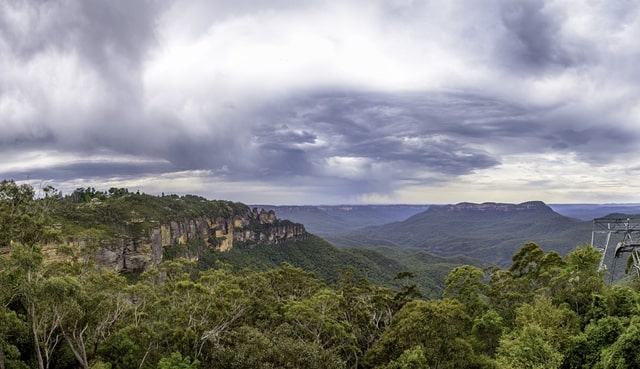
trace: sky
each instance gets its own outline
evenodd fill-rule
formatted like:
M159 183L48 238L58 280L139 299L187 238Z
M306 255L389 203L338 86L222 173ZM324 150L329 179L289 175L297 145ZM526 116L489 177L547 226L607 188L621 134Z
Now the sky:
M0 178L31 183L36 189L49 184L66 193L80 187L122 187L154 194L167 193L190 194L254 204L317 204L507 202L587 203L640 202L640 2L629 0L317 0L149 1L111 0L5 0L0 2Z

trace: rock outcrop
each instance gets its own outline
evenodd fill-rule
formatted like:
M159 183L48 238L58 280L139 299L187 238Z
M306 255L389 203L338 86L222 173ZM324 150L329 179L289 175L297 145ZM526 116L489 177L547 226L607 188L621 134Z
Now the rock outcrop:
M245 212L228 217L208 217L204 216L178 221L171 221L164 223L155 222L157 225L143 228L139 235L135 235L125 230L129 228L134 228L135 223L154 224L141 218L131 222L119 236L108 239L97 240L79 239L75 238L69 240L69 244L81 247L88 251L99 265L119 271L136 272L143 271L160 263L163 258L163 252L166 247L178 245L185 245L192 242L203 241L204 247L214 248L220 251L227 251L233 248L235 243L241 242L257 245L276 245L287 241L304 240L308 235L303 224L277 218L274 211L259 210L255 208L251 210L247 208Z
M453 205L432 205L429 211L434 212L438 211L455 212L466 212L470 211L485 212L491 211L492 212L514 212L538 210L554 211L542 201L530 201L517 204L486 202L481 204L464 202Z

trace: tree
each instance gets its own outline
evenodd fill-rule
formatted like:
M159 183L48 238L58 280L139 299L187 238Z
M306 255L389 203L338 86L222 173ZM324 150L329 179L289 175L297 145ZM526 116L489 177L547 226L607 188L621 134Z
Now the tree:
M509 270L520 282L523 286L523 290L530 294L536 293L540 293L544 290L548 289L551 281L560 271L564 264L564 262L558 253L554 251L545 254L541 247L534 243L530 242L525 244L512 258L513 262Z
M531 242L526 244L512 257L513 263L508 271L495 267L489 268L490 276L489 290L488 292L490 307L502 316L507 327L511 327L514 322L516 307L526 303L532 303L536 295L550 296L552 294L553 280L561 273L564 263L561 257L554 251L545 254L541 247Z
M158 369L197 369L199 365L199 361L195 359L192 363L188 356L184 357L178 352L173 352L170 357L166 358L162 358L158 363Z
M344 318L349 325L357 341L359 355L356 358L355 366L361 359L361 354L367 351L371 346L375 342L390 323L392 318L396 311L397 303L390 289L373 285L367 280L363 278L354 281L354 275L352 270L348 270L342 277L339 282L338 291L341 296L341 305L340 309Z
M638 351L638 347L640 347L640 320L638 317L634 317L624 331L611 346L603 350L601 354L602 359L599 364L601 368L613 369L640 368L640 351Z
M90 359L95 356L101 343L109 334L117 322L123 315L129 303L125 295L126 280L111 270L99 270L93 267L86 269L78 280L78 289L75 294L67 296L62 303L68 312L62 320L60 327L66 343L81 366L86 369L90 368Z
M475 359L471 345L467 340L471 325L471 321L465 310L465 306L456 300L447 299L430 301L416 300L407 303L394 317L389 327L382 335L377 343L373 345L366 355L367 363L373 366L385 364L399 359L406 350L412 350L419 346L423 352L429 368L450 368L469 367Z
M393 280L402 281L402 289L395 294L394 299L396 302L396 309L398 310L406 303L414 299L421 298L422 294L418 289L416 284L409 282L416 276L412 273L407 271L403 271L396 274Z
M494 310L502 317L505 327L512 327L515 321L515 312L517 307L524 303L530 302L533 298L530 294L523 291L523 287L521 281L516 278L510 271L501 269L496 267L489 268L490 276L489 290L488 293L490 309Z
M558 368L562 362L563 357L560 351L549 341L546 330L539 326L534 324L529 324L511 333L501 341L498 353L497 360L501 368L510 369L554 369Z
M497 351L497 360L502 367L515 369L542 368L558 368L563 360L563 354L568 344L569 337L577 333L579 329L578 321L575 313L565 307L557 307L553 305L550 299L541 296L537 296L532 304L524 304L516 309L516 327L509 333L501 338L499 347Z
M9 247L12 242L20 243L32 247L36 245L57 240L59 235L50 225L50 204L55 191L52 187L45 187L43 191L45 195L42 199L35 199L35 192L31 186L27 184L19 185L12 181L2 180L0 184L0 230L0 249Z
M487 306L486 300L487 300L486 294L488 290L488 286L483 283L484 273L482 269L469 265L465 265L454 268L448 275L445 280L445 287L443 295L444 298L453 298L463 303L468 313L472 318L480 315L486 310Z
M609 316L598 320L593 320L585 327L584 332L570 337L565 352L565 357L562 367L567 369L580 368L589 368L596 367L597 363L601 361L601 354L608 347L614 343L625 329L625 325L620 317Z
M332 350L326 350L308 341L301 340L290 334L290 328L286 323L266 329L258 329L254 327L242 326L231 332L222 339L221 345L217 346L208 362L215 363L215 369L267 369L278 368L293 369L297 368L320 369L345 369L345 362Z
M352 356L354 363L359 354L359 350L350 324L345 319L342 308L344 304L342 296L327 288L323 288L310 297L302 300L294 300L285 304L285 321L291 325L292 329L291 333L304 341L309 341L325 350L331 350L341 353L343 357Z
M585 316L589 309L594 295L602 292L604 286L603 281L603 273L598 268L601 256L600 251L589 245L578 247L564 258L565 264L558 275L551 281L554 300L557 304L562 303L566 303L570 305L578 315Z
M55 287L54 283L48 283L44 277L41 244L58 241L59 233L51 227L50 213L55 196L55 190L48 185L42 189L44 196L39 199L35 199L35 192L29 184L18 185L13 181L2 180L0 184L0 240L0 251L9 256L3 256L5 271L9 277L9 285L16 294L0 299L0 314L5 310L7 301L15 301L23 304L31 330L38 365L42 369L48 365L50 355L57 343L57 331L58 319L52 311L46 311L40 307L39 300L47 297L45 291ZM0 365L4 365L3 354L0 353ZM0 351L3 345L0 336Z
M11 299L10 293L11 291L3 287L0 291L0 369L4 369L11 366L12 361L19 357L20 353L18 349L13 343L18 335L19 336L22 330L24 323L15 311L11 310L8 306ZM9 285L3 277L3 271L5 270L1 262L0 264L0 285L5 286ZM5 350L9 354L5 356Z
M494 310L488 310L482 315L474 319L471 333L474 339L474 344L478 351L481 352L490 357L494 357L498 348L500 339L504 330L504 323L502 317Z
M382 368L386 369L418 369L425 368L429 367L427 358L425 355L423 347L418 345L404 351L397 359L393 360L387 364Z
M513 255L512 260L513 262L509 270L511 272L517 277L530 276L535 278L540 268L540 262L544 254L543 248L532 242L528 242L520 250Z

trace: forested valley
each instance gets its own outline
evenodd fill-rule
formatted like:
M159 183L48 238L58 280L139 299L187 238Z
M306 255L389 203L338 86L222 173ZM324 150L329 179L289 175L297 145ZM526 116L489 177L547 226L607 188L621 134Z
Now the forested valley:
M338 278L330 279L288 263L269 268L240 267L220 259L206 263L177 254L140 273L119 273L103 266L62 240L54 215L63 200L51 187L38 194L29 186L3 180L0 190L0 368L164 368L525 368L640 368L640 285L633 277L613 285L605 283L605 271L599 270L600 252L589 245L578 246L566 255L548 251L533 242L523 244L509 267L462 265L449 270L440 296L431 297L422 295L413 281L419 277L410 270L398 272L395 285L382 285L346 267ZM43 244L59 244L56 256L43 251Z

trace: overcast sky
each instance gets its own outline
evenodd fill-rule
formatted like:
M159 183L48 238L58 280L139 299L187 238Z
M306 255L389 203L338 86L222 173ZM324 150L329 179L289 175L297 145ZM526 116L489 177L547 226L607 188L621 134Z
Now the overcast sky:
M327 0L205 0L199 1L5 0L0 2L0 178L52 185L67 193L78 187L125 187L150 193L190 193L218 199L275 204L518 202L538 199L549 203L594 202L640 202L640 2L629 0L444 0Z

